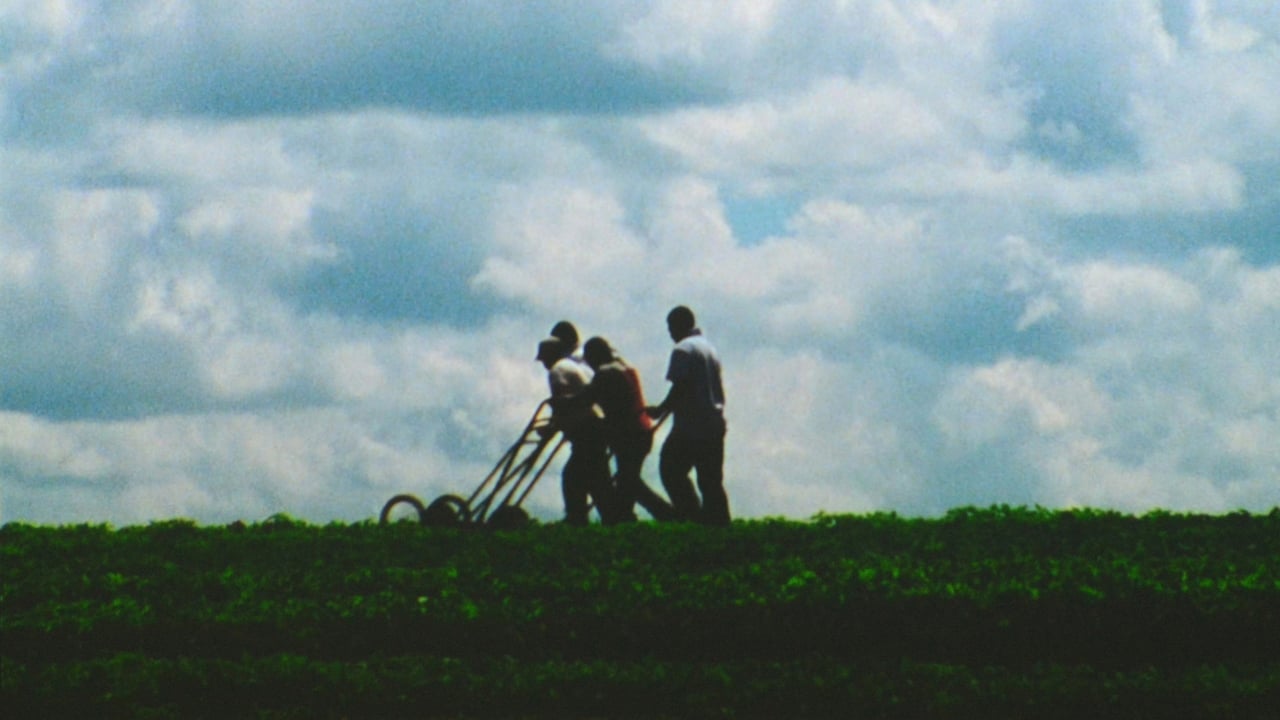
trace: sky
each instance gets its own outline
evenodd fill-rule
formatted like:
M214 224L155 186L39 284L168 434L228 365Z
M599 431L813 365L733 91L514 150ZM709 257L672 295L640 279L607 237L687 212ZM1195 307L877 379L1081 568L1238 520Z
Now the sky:
M722 357L727 399L726 485L736 517L884 511L928 517L958 506L998 504L1208 512L1265 511L1280 504L1280 16L1273 0L921 0L421 1L399 0L0 0L0 522L140 524L179 516L211 524L283 514L314 522L370 520L392 494L471 493L548 392L534 348L558 319L607 338L639 371L651 402L666 394L667 310L685 303ZM527 507L549 521L563 511L555 478L540 484ZM657 487L656 450L645 475Z

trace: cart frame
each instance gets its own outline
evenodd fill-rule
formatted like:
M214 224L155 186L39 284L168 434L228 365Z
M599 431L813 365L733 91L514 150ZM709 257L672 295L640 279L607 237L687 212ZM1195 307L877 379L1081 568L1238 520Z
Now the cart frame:
M380 514L379 523L388 523L395 507L404 503L416 509L420 523L427 526L468 527L486 526L501 529L518 528L528 522L529 516L522 505L568 440L552 423L551 402L549 398L541 402L529 420L519 438L511 445L476 489L466 499L456 494L444 494L427 505L412 494L397 494L385 503Z

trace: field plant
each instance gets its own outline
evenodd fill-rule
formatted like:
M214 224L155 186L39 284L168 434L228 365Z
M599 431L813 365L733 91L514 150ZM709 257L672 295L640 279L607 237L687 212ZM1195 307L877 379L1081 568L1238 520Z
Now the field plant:
M729 528L649 524L609 528L538 525L511 532L427 528L408 523L309 525L280 515L261 523L206 526L174 520L136 527L7 525L0 529L0 709L6 717L444 717L696 717L1273 718L1280 705L1280 511L1209 516L1158 512L1136 517L1111 511L1000 507L957 509L940 518L905 518L893 514L821 515L806 521L741 520Z

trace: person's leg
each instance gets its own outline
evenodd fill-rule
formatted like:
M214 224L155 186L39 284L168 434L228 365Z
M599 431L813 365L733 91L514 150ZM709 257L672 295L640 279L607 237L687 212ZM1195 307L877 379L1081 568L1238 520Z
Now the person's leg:
M609 525L616 524L624 519L620 514L617 494L612 483L607 450L603 444L592 448L589 452L584 454L583 468L586 488L591 497L602 523Z
M570 456L563 469L562 476L562 490L565 506L565 523L572 525L586 525L588 521L588 477L584 467L584 458L576 447L571 447Z
M662 483L674 508L675 519L689 521L696 520L700 513L700 504L689 474L694 465L693 448L688 438L673 433L667 437L660 454L659 470Z
M701 522L709 525L726 526L730 524L731 520L727 495L723 483L724 434L709 440L700 448L695 466L697 474L697 483L702 502Z
M638 502L650 515L655 520L665 522L677 519L677 513L673 505L656 492L637 473L632 480L632 493Z
M621 444L615 448L615 458L618 466L617 483L619 498L624 514L628 512L634 519L634 505L638 502L655 520L666 521L674 519L674 510L672 505L652 490L642 478L641 473L644 460L652 447L652 436L646 433L632 442Z
M634 443L628 442L615 442L611 447L616 469L613 479L617 508L620 516L629 519L635 519L635 506L637 499L630 477L634 474L638 474L637 450ZM639 462L643 462L643 456L639 456Z

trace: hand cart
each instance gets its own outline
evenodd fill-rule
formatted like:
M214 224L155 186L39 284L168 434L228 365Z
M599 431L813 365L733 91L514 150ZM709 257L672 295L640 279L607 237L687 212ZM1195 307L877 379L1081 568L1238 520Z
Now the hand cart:
M496 529L510 529L520 527L529 521L529 515L521 506L567 441L552 424L550 399L540 404L520 435L471 495L465 498L455 494L445 494L426 505L413 494L397 494L385 503L380 514L380 523L389 523L393 511L398 505L405 504L415 509L421 524L431 526L458 527L490 527Z

